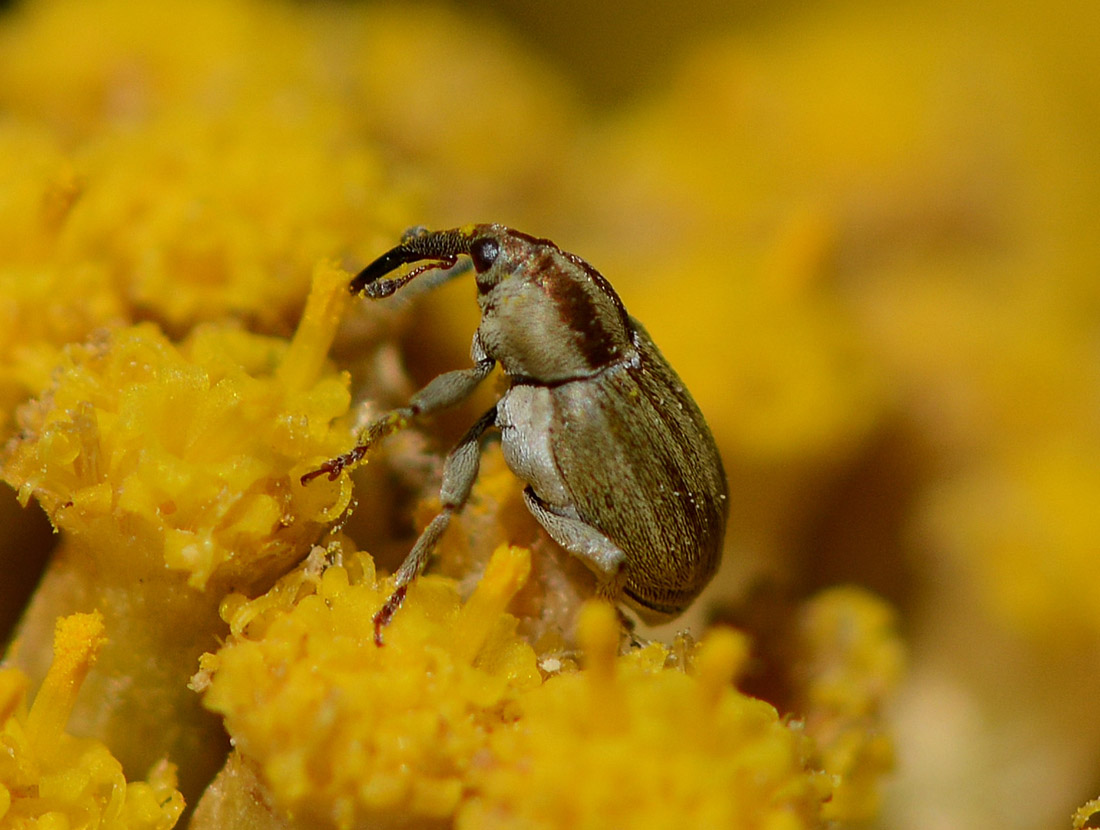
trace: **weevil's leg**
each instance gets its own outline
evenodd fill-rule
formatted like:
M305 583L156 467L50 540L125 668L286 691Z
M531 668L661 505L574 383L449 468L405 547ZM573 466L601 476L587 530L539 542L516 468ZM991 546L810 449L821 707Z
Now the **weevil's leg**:
M636 624L634 620L628 616L622 609L621 605L617 604L615 605L622 632L620 646L620 654L624 654L631 650L636 650L644 647L650 643L648 639L639 637L636 631Z
M413 418L423 415L429 415L455 405L469 397L480 383L491 373L496 361L486 358L467 369L451 371L437 376L411 398L407 406L392 411L368 425L359 436L358 445L353 452L362 448L363 452L376 442L406 427Z
M404 600L408 585L422 572L432 552L448 525L452 515L462 509L468 499L479 469L480 451L480 439L487 430L495 424L497 412L495 405L483 415L467 432L451 452L445 461L440 492L441 510L421 533L414 546L397 570L395 577L395 590L373 618L376 644L383 645L382 632Z
M456 370L437 376L411 398L407 409L412 416L427 415L450 407L464 400L471 395L476 388L492 371L495 365L495 360L486 358L468 369Z
M485 355L476 334L472 351L476 362L474 366L467 369L451 371L437 376L411 398L408 406L393 410L370 424L359 434L356 446L347 453L325 462L318 468L302 476L301 483L305 484L318 476L327 474L330 480L335 480L346 469L354 466L361 461L372 445L383 438L404 428L415 416L431 414L454 405L467 398L492 371L496 362Z
M556 542L572 554L580 558L593 570L597 578L597 595L614 603L621 602L626 575L626 554L599 530L584 522L577 514L573 506L560 507L544 502L529 485L524 491L524 498L530 512Z
M444 269L438 269L419 280L416 285L405 291L405 295L412 298L431 291L447 282L463 275L472 270L473 266L471 259L464 258L451 267Z

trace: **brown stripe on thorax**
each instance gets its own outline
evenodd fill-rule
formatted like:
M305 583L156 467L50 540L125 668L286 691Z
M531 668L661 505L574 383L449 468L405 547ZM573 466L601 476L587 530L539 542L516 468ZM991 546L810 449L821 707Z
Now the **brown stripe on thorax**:
M619 361L630 344L626 317L619 300L605 280L598 281L592 278L594 272L589 266L578 271L562 262L563 253L555 248L550 250L544 249L528 264L535 276L535 281L554 304L562 321L571 332L578 350L593 370ZM580 265L569 257L571 265Z

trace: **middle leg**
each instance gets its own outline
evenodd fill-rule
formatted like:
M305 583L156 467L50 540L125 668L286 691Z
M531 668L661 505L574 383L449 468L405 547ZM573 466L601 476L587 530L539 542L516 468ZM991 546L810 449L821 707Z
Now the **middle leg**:
M373 618L376 644L383 645L382 630L389 622L404 600L408 586L423 570L433 550L449 524L452 515L464 508L479 470L481 436L496 423L497 410L495 405L483 415L467 432L447 457L444 466L440 493L441 509L424 530L396 572L394 591Z

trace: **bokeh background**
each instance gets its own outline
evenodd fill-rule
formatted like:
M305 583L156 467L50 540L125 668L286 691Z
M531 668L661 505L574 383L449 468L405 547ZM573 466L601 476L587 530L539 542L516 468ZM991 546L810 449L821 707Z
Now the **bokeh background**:
M117 240L91 214L67 234L128 286L124 303L178 336L198 320L243 313L256 331L288 333L299 315L313 257L331 256L362 265L412 224L442 227L495 220L553 239L601 269L678 370L713 424L734 493L725 565L690 621L729 620L752 629L766 653L768 630L781 630L786 607L828 585L856 583L896 606L909 648L910 671L892 713L898 759L877 826L910 829L1067 827L1072 810L1100 793L1100 100L1100 6L1092 0L957 3L555 2L311 6L320 19L301 53L270 48L260 63L246 23L263 3L200 3L156 5L125 26L119 4L19 2L0 12L0 206L9 218L68 192L53 171L58 157L99 176L127 223ZM12 434L11 411L35 392L42 355L27 355L28 330L59 346L126 312L94 308L56 315L70 283L50 283L29 301L28 272L65 255L65 246L34 249L17 220L0 225L4 438ZM458 282L418 301L400 339L414 381L463 364L477 317L469 285ZM0 620L6 637L25 606L53 541L46 521L4 489ZM245 242L227 253L212 229L260 216L266 262L286 279L263 296L234 296L232 269L252 265ZM217 136L208 113L245 111L264 84L292 89L245 138ZM362 102L339 135L370 150L368 163L326 144L335 102ZM120 136L155 152L148 167L123 170L103 147ZM231 262L198 299L176 288L181 270ZM224 147L240 178L204 166L210 146ZM481 404L474 403L440 428L455 437ZM274 197L252 202L239 195L261 180ZM165 177L178 188L159 202L156 188ZM309 72L315 98L294 87ZM752 683L774 690L766 666ZM54 189L26 183L29 169ZM164 116L172 96L189 104Z

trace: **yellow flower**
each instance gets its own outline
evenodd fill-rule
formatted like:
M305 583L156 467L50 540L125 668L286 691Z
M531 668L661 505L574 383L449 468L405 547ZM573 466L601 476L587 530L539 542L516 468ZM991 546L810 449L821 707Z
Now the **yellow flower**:
M54 620L89 601L99 608L115 635L88 681L88 692L74 711L74 726L93 731L129 769L143 770L165 754L180 764L183 792L194 795L221 762L220 728L185 687L196 661L220 630L216 607L228 589L269 582L305 556L314 541L349 502L351 482L321 480L302 487L299 476L348 446L350 434L340 419L349 406L348 377L327 363L326 354L347 296L345 272L322 264L302 322L292 341L255 335L226 324L201 326L176 346L149 323L115 330L86 345L69 347L51 389L23 410L24 432L10 447L1 472L25 503L33 494L64 538L23 619L15 657L37 682L44 670L41 659ZM140 693L118 697L119 676Z
M67 269L93 269L101 291L116 294L130 318L154 319L175 335L199 322L232 316L247 319L256 331L285 333L298 315L315 261L345 253L349 240L371 237L382 227L403 222L405 189L386 182L375 142L360 140L355 112L343 99L345 85L332 76L342 62L315 63L317 42L328 28L325 15L253 0L170 0L137 6L124 0L37 0L7 14L0 35L0 103L17 118L17 128L46 134L29 171L16 170L20 193L45 180L27 199L44 201L54 219L47 248L38 244L39 260ZM16 229L29 224L11 205Z
M204 657L197 685L206 689L205 705L223 715L241 758L256 765L273 802L303 825L346 828L406 818L411 824L451 816L464 795L469 768L486 746L489 732L515 716L516 696L539 682L533 649L516 634L516 620L503 610L525 579L531 563L526 549L501 547L494 555L475 593L463 604L452 581L430 576L417 581L384 634L385 645L375 645L372 617L388 596L387 583L376 582L372 560L363 553L341 554L344 565L324 568L320 550L315 561L285 578L272 592L251 601L232 595L222 609L234 635L219 652ZM214 807L200 806L200 816Z
M58 621L54 645L54 660L28 712L25 708L27 678L16 669L0 668L0 826L14 828L102 827L106 830L165 830L174 826L183 809L183 798L175 788L175 771L173 765L162 762L152 769L147 782L126 782L121 765L101 742L66 735L65 726L80 688L105 639L102 618L98 613L72 615Z
M770 705L737 692L730 684L747 657L747 641L732 631L714 631L688 659L689 671L676 666L669 648L655 643L619 657L620 625L610 606L587 607L579 625L585 668L579 672L566 655L544 655L545 681L535 667L535 654L504 609L526 578L530 557L522 548L498 548L474 594L461 604L453 580L429 576L417 581L377 647L371 619L387 596L388 583L377 581L369 556L336 550L316 550L308 563L256 600L230 596L222 608L233 633L225 648L204 657L193 685L205 693L205 705L223 715L237 751L197 807L195 828L247 824L271 813L310 827L420 826L451 819L460 827L738 827L783 830L820 826L833 788L849 770L828 776L808 762L817 749L798 723L785 722Z
M1073 830L1090 830L1100 825L1100 798L1091 800L1075 811L1073 818Z
M24 429L2 471L25 504L33 494L56 525L76 538L92 536L100 554L116 558L116 567L170 568L186 573L190 586L201 590L216 573L221 581L256 580L258 566L276 570L300 557L325 524L340 514L350 498L349 485L302 487L297 479L316 463L345 449L346 433L332 429L333 420L349 408L348 377L325 367L325 356L346 299L346 273L324 265L317 270L316 289L296 337L291 343L251 334L227 325L199 327L178 347L149 324L120 329L88 345L70 348L53 386L42 399L24 412Z
M877 816L880 805L879 785L894 766L893 738L881 729L884 708L894 696L904 674L905 653L896 629L895 613L887 603L865 591L852 587L830 589L808 601L799 614L794 660L800 679L794 709L803 718L813 746L812 763L835 778L834 795L822 813L828 819L848 823L865 822Z
M586 658L584 671L555 676L520 699L521 716L492 735L489 752L472 771L473 795L458 815L458 827L598 828L603 827L662 828L712 827L781 830L820 826L821 805L830 793L829 779L805 764L809 745L797 725L784 723L771 705L739 693L729 684L747 656L746 642L734 632L715 630L700 645L692 673L665 667L670 652L658 643L618 658L619 623L609 606L587 606L580 622L580 639Z

